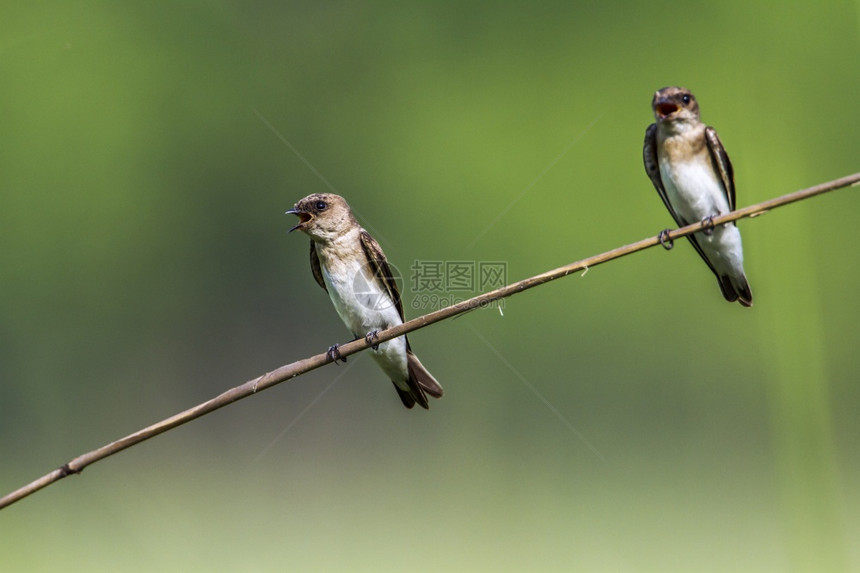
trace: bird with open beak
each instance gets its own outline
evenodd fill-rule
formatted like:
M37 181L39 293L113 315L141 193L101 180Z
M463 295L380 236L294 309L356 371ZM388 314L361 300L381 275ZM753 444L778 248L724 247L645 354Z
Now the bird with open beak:
M645 169L658 193L677 224L683 226L727 213L735 209L735 188L732 164L715 130L701 122L698 103L690 91L680 87L667 87L656 92L651 102L656 121L647 128L643 151ZM743 267L743 252L740 232L732 222L687 236L695 249L716 276L724 298L730 302L738 301L743 306L752 306L752 294Z
M310 237L310 262L314 279L328 294L339 316L356 338L365 337L370 343L380 330L402 324L404 317L400 296L388 262L379 244L355 219L346 201L339 195L323 193L310 195L300 200L286 213L297 215L300 222L289 231L300 230ZM429 406L427 395L440 399L444 390L412 352L406 335L372 346L370 350L372 357L391 380L403 404L410 409L417 403L426 410ZM329 355L335 360L340 358L336 344L329 349Z

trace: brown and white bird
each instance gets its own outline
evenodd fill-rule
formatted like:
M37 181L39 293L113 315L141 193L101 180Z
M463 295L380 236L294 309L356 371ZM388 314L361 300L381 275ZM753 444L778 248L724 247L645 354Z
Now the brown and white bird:
M647 128L643 152L645 169L658 193L677 224L683 226L727 213L735 209L735 190L733 170L730 160L715 130L701 122L698 103L690 91L680 87L666 87L656 92L652 100L652 107L656 121ZM740 232L733 222L687 236L693 246L717 278L724 298L730 302L738 301L744 306L752 306L752 294L743 267L743 253Z
M310 195L298 201L287 213L299 216L299 223L289 231L300 230L310 236L310 261L313 275L317 282L328 294L339 316L356 338L365 337L371 341L379 330L402 324L404 317L400 296L388 262L379 244L355 219L346 201L339 195L323 193ZM406 335L372 346L370 351L373 358L391 380L403 404L410 409L417 403L425 409L429 407L427 395L440 399L444 390L412 352ZM328 350L333 359L339 356L336 345Z

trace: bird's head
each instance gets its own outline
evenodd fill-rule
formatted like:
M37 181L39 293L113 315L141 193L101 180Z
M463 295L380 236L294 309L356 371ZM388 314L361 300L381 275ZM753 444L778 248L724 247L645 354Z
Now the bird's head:
M298 201L286 214L298 215L299 223L290 229L290 232L297 230L303 231L316 241L324 241L333 239L349 230L356 222L346 201L339 195L327 193L317 193L308 196Z
M658 123L669 122L695 122L699 120L699 107L694 95L684 87L666 87L657 91L652 100L652 107L656 119Z

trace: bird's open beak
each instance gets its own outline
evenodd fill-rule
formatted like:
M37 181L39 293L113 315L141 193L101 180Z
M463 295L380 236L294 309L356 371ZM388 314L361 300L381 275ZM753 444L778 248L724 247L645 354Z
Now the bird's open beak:
M655 105L655 110L659 119L663 119L676 112L680 108L677 104L669 100L662 99L657 101Z
M298 210L294 208L289 210L284 213L289 214L297 215L299 218L299 223L290 229L289 232L291 232L301 228L312 219L312 215L308 213Z

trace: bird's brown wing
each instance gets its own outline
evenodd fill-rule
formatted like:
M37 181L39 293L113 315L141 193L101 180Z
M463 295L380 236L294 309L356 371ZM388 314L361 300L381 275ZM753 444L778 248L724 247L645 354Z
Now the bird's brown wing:
M412 352L408 339L404 335L407 351L407 361L409 376L407 380L409 391L402 389L395 383L394 385L403 403L408 408L412 408L416 402L426 410L429 406L425 392L436 398L440 398L443 393L442 387L420 362ZM360 236L362 248L372 268L373 275L384 285L388 294L398 310L401 320L405 320L400 295L390 267L380 246L374 238L366 231L362 229Z
M313 275L317 283L327 292L327 288L324 281L322 273L320 261L313 240L310 240L310 263Z
M399 313L401 320L405 320L399 291L386 258L380 246L377 242L366 230L362 229L360 235L361 246L369 262L373 274L384 286L396 307Z
M730 210L734 210L736 202L733 168L728 156L715 130L711 127L705 127L705 136L709 152L722 181L723 189L726 195Z
M658 158L657 147L657 123L650 125L646 131L643 149L643 157L645 170L653 184L664 204L678 225L683 226L687 224L674 210L668 198L661 176Z

